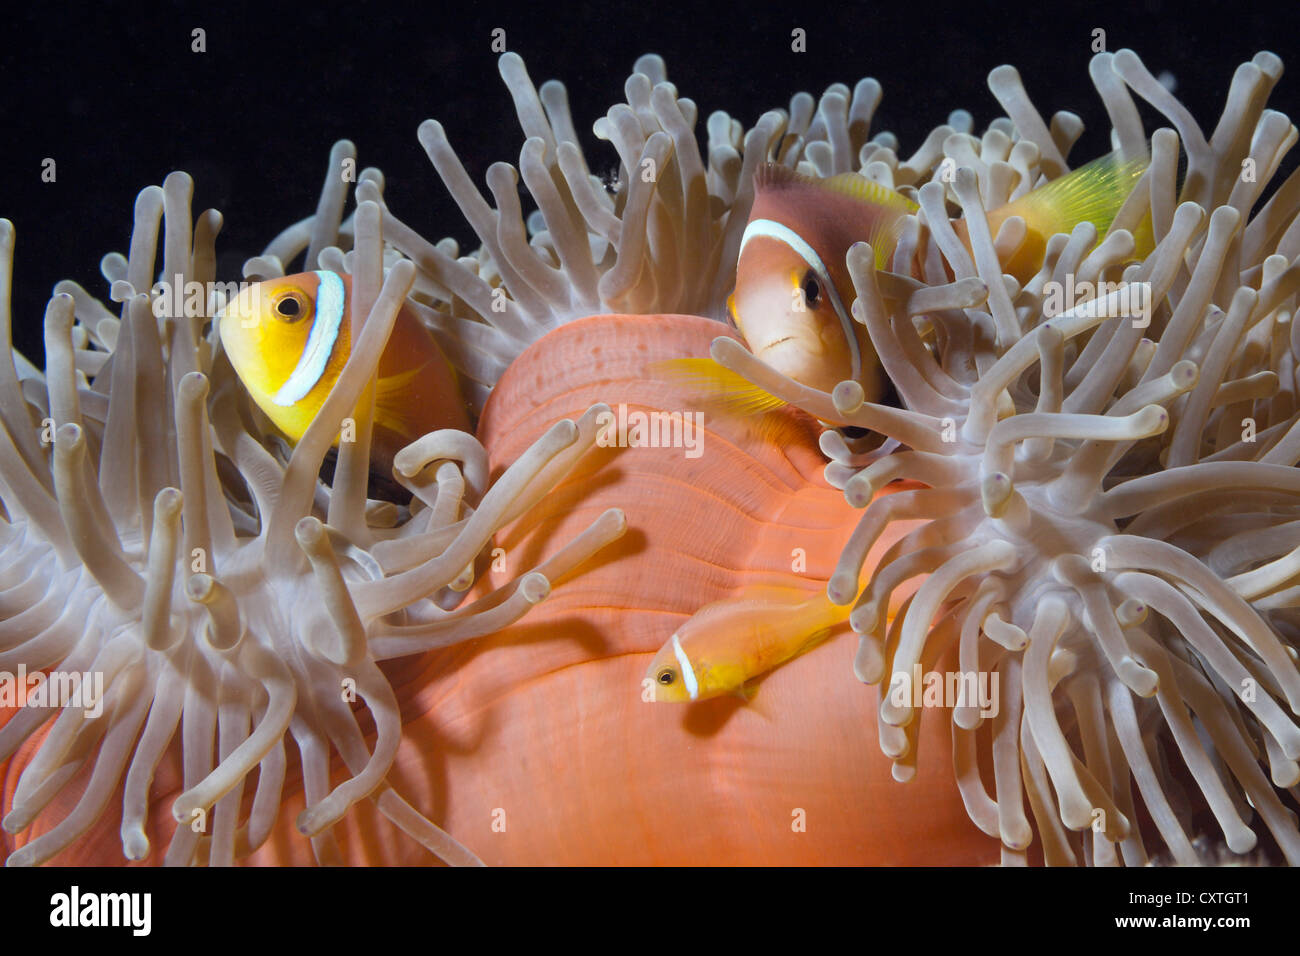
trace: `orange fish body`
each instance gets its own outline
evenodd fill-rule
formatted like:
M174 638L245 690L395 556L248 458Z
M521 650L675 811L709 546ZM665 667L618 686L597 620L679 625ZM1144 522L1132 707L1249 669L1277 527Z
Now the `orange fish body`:
M891 269L903 219L919 207L906 196L853 172L819 180L775 164L765 164L755 175L755 197L741 246L731 310L738 329L755 355L790 379L827 392L850 377L864 385L867 401L878 401L887 386L863 324L853 321L850 309L856 293L844 261L849 248L860 240L872 244L878 269ZM1048 237L1071 230L1081 221L1090 221L1104 235L1146 164L1140 160L1125 162L1112 153L1032 191L987 214L993 236L1007 219L1019 215L1027 225L1024 242L1003 269L1024 284L1040 266ZM1139 256L1151 250L1149 222L1136 235ZM746 387L719 374L713 384L718 392ZM970 248L965 221L952 221L957 235ZM919 278L922 247L908 271ZM696 366L690 373L700 379L702 370Z
M746 587L741 594L702 607L672 635L650 663L644 685L653 690L654 702L691 702L730 693L743 693L746 682L763 674L820 642L835 626L847 620L852 607L832 605L824 592L812 592L806 588L763 585Z
M350 306L351 276L316 271L255 283L229 303L218 318L222 343L238 375L256 403L292 441L299 441L322 405L346 363L351 349ZM402 306L377 367L371 454L373 466L385 473L396 451L427 432L445 428L470 430L469 416L452 367L408 304Z
M851 318L854 288L845 263L846 250L856 241L870 241L880 257L896 243L896 230L903 217L917 208L908 198L853 173L817 181L769 163L757 171L755 199L741 247L732 307L738 326L755 355L792 379L827 392L845 378L881 385L867 400L877 401L884 385L865 327Z

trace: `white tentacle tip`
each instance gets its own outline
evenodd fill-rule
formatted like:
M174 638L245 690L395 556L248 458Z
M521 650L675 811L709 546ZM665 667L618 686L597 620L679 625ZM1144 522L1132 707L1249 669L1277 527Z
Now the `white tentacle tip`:
M827 587L827 595L831 603L841 606L847 605L853 600L857 592L855 576L845 573L837 572L832 575Z
M882 650L877 641L870 637L864 635L859 643L859 647L855 655L853 664L855 676L864 684L873 685L879 683L883 677L885 664Z
M154 506L156 519L168 519L177 516L183 507L183 496L181 491L173 487L165 487L159 491L155 497Z
M1123 627L1133 627L1141 625L1147 618L1149 609L1145 603L1134 599L1128 599L1121 603L1116 610L1116 618Z
M858 382L851 379L839 382L832 391L832 401L837 411L843 415L851 415L860 410L865 402L865 392L862 385Z
M302 835L309 837L314 837L338 821L346 811L348 807L340 807L332 794L313 806L303 810L295 820L295 826Z
M901 729L906 728L912 721L915 715L915 708L910 705L895 705L887 695L880 705L880 720L888 726ZM903 755L886 752L888 756L895 757Z
M1137 695L1144 698L1149 698L1155 696L1159 688L1159 679L1157 674L1131 657L1124 657L1117 664L1116 671L1121 680Z
M1237 854L1245 854L1254 850L1257 844L1256 834L1248 827L1243 825L1225 827L1225 840L1230 850Z
M982 503L985 513L991 517L998 518L1004 515L1010 502L1014 488L1011 478L1003 472L995 472L985 476L981 481L980 490Z
M520 591L526 600L531 604L539 603L549 595L551 588L550 582L545 575L535 571L527 573L520 581Z
M324 535L324 524L317 518L313 516L306 516L297 522L294 529L295 538L304 549L308 549L318 544Z
M149 854L151 845L142 827L137 824L130 826L123 826L121 834L123 852L126 859L133 861L144 860Z
M845 483L843 491L846 502L853 508L861 509L870 504L874 497L875 491L873 484L865 472L860 472Z
M193 799L193 791L186 791L178 796L172 805L172 816L179 824L188 824L194 819L196 812L205 809Z
M989 638L1009 651L1016 652L1021 651L1029 645L1029 635L1021 628L1010 622L1003 620L998 613L994 612L987 615L982 625L984 632Z
M36 865L35 853L31 851L28 846L16 850L6 859L5 864L8 867L28 867Z
M1170 378L1180 388L1188 389L1194 386L1199 376L1199 367L1195 362L1184 359L1176 363L1169 371Z
M1026 821L1017 821L1000 829L1000 838L1003 844L1010 849L1020 851L1027 850L1032 841L1032 831Z

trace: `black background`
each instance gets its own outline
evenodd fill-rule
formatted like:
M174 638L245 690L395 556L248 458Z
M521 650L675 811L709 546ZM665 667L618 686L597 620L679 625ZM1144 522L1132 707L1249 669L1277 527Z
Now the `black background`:
M622 83L641 52L660 52L680 93L696 100L702 117L724 108L748 126L766 109L787 104L791 93L874 75L885 91L872 131L893 130L907 153L955 107L969 109L979 129L1001 112L984 81L990 69L1007 61L1017 66L1039 111L1074 110L1089 126L1071 159L1080 163L1109 149L1105 116L1087 75L1094 27L1106 30L1107 49L1134 48L1154 73L1171 72L1182 99L1208 133L1217 121L1234 67L1265 48L1298 65L1297 16L1271 4L1235 3L1218 9L1148 0L1116 5L1042 3L993 10L972 1L950 11L927 2L676 6L660 2L569 4L537 1L523 6L484 2L381 10L362 5L301 4L291 11L251 5L168 5L146 13L135 7L52 12L33 3L7 13L0 35L0 211L16 228L14 325L18 347L39 361L43 307L54 281L72 277L106 300L98 263L104 252L127 250L135 194L177 168L196 179L195 211L215 206L226 216L219 242L219 279L237 279L239 266L285 226L313 212L332 141L347 136L358 146L359 164L384 169L391 208L430 239L452 234L466 246L472 237L416 141L416 126L429 116L440 120L477 185L493 160L517 161L522 138L491 47L491 30L504 28L508 47L523 56L535 85L554 77L564 82L593 170L613 167L615 152L591 134L591 122L622 96ZM1270 105L1300 116L1300 84L1285 74ZM57 183L41 182L41 162L48 156L57 161ZM807 30L807 53L791 52L792 28ZM205 29L207 52L191 53L191 29Z
M711 941L704 920L687 918L668 931L666 919L647 918L671 879L671 892L695 901L726 894L732 923L711 934L721 942L760 934L768 950L814 951L838 949L971 953L1002 951L1055 954L1099 942L1125 950L1184 951L1191 936L1202 942L1188 951L1231 952L1239 946L1272 943L1294 932L1294 886L1284 872L1250 867L1215 869L1166 868L1038 871L1020 868L988 869L891 868L887 871L827 869L775 874L763 869L619 871L616 884L601 870L548 871L545 876L525 868L482 871L379 869L341 871L303 868L287 874L268 868L189 870L181 879L157 869L0 871L0 914L9 942L134 950L142 944L170 954L201 940L208 950L289 953L387 949L399 942L434 951L459 938L484 944L489 952L535 951L565 936L564 951L609 953L628 941L648 947L669 932ZM83 893L151 892L152 933L148 938L133 937L127 928L50 928L51 897L76 884ZM1117 917L1249 918L1249 927L1190 929L1116 927ZM1171 894L1192 893L1193 905L1132 904L1132 894ZM1201 892L1246 894L1232 903L1200 903ZM740 900L772 898L766 910ZM779 879L794 875L799 894Z

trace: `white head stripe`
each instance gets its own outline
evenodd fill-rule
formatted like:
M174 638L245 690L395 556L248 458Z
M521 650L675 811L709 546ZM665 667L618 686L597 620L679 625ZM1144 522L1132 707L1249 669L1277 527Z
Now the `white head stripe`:
M315 303L313 322L308 339L295 369L273 398L276 405L290 406L304 398L321 378L333 351L343 318L346 296L342 279L334 272L316 271L319 282Z
M671 639L672 646L690 697L693 700L698 698L699 689L695 673L691 664L679 641L678 636L675 632Z
M802 258L822 282L833 307L840 321L850 351L851 365L851 376L856 380L861 378L861 359L857 339L852 320L839 295L820 256L800 235L782 223L773 220L757 219L749 222L743 234L740 249L742 255L746 245L752 238L760 236L775 239L786 244Z

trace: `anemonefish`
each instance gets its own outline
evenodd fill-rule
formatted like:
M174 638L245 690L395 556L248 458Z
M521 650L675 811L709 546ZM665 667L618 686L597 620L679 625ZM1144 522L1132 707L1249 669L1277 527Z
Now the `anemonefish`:
M217 317L221 342L235 370L257 405L292 442L300 440L325 400L346 363L351 349L350 318L351 277L327 271L314 271L256 283L240 292ZM446 428L470 430L469 417L452 368L433 338L407 305L402 306L378 365L371 449L371 467L386 474L397 451L426 432Z
M850 377L864 385L867 401L878 401L888 387L864 325L854 320L850 310L856 294L844 260L851 245L862 240L871 244L878 268L891 269L903 219L919 208L910 198L853 172L817 180L771 162L758 168L755 178L755 197L740 246L735 290L728 304L732 318L750 350L772 368L799 383L827 392ZM992 235L1013 215L1025 219L1025 241L1003 269L1024 283L1038 267L1048 238L1088 219L1104 235L1147 164L1144 160L1125 161L1113 152L1045 185L987 214ZM694 382L738 411L761 411L783 403L710 359L684 359L661 363L667 375ZM1151 230L1139 228L1137 255L1150 252ZM965 221L952 221L958 237L970 248ZM922 249L908 270L919 278Z
M733 693L748 698L746 683L817 645L837 626L848 619L852 607L831 604L825 593L794 587L762 585L748 587L737 596L702 607L678 629L652 659L643 685L652 692L654 702L691 702Z

